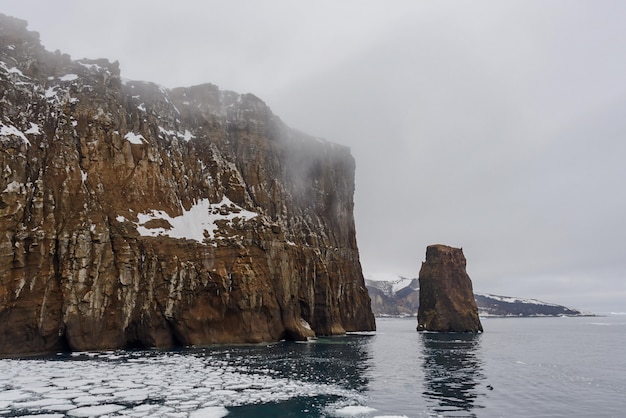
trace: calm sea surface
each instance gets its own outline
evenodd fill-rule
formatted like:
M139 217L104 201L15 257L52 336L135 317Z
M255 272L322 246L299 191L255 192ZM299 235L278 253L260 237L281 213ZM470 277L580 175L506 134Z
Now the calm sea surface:
M166 417L413 417L465 416L490 417L626 417L626 315L609 315L605 317L509 319L491 318L482 320L485 333L479 335L416 333L416 319L378 319L376 334L326 338L307 343L287 342L253 346L223 346L191 350L75 353L40 358L0 360L0 416L32 416L51 418L99 416Z

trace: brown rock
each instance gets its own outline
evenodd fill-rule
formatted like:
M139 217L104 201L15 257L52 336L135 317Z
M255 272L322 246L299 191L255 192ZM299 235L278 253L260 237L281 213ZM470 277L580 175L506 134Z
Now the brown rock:
M418 312L418 331L459 332L482 332L483 330L478 314L477 306L474 298L471 281L466 271L466 261L461 248L455 248L443 245L429 245L426 252L426 261L422 263L419 275L420 298Z
M118 64L102 60L72 61L68 56L46 52L24 23L0 14L0 149L0 354L44 352L67 349L82 350L270 341L376 328L361 270L353 218L354 160L347 148L309 137L287 127L256 96L224 92L211 84L169 90L147 82L121 82Z

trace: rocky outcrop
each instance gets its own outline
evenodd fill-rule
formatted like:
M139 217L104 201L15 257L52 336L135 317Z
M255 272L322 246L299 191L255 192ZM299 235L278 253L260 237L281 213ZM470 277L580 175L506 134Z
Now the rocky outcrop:
M361 270L353 220L354 162L349 149L308 136L286 127L257 96L221 91L211 84L169 90L152 83L121 80L118 64L103 60L71 60L69 56L43 50L37 33L26 31L26 22L0 15L0 342L0 353L48 352L54 350L84 350L267 341L375 329L375 324Z
M375 316L417 316L419 305L419 288L418 279L408 279L397 276L394 280L392 275L385 275L385 278L392 278L392 280L368 280L367 275L365 281L371 300L372 310ZM480 317L534 317L557 316L592 316L594 315L561 305L546 302L534 299L527 299L515 297L476 293L474 291L474 296Z
M429 245L426 252L426 260L422 264L419 275L419 289L418 331L459 332L482 332L483 330L478 314L477 306L474 298L471 281L466 271L466 260L461 249L442 245Z

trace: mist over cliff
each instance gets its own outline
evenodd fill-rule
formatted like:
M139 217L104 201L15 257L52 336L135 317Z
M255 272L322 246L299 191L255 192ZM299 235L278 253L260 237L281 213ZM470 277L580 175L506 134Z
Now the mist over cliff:
M361 270L353 216L355 162L348 149L290 129L255 95L222 91L210 84L168 90L152 83L122 80L118 64L105 60L74 60L60 52L50 53L42 47L37 33L26 30L26 22L0 15L0 290L0 353L37 352L65 349L79 350L133 347L164 347L232 342L256 342L375 329L375 324Z

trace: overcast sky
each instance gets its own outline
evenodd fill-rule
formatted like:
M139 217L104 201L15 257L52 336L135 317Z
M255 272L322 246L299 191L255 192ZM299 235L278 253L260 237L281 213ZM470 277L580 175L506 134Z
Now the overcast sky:
M428 244L440 243L463 247L475 291L540 299L594 312L626 311L626 24L626 1L408 1L327 0L307 2L289 0L205 1L109 0L105 2L0 0L0 12L27 20L49 50L67 52L75 59L103 57L119 61L124 78L152 81L171 88L209 82L240 93L252 93L264 100L279 117L296 129L351 147L357 163L355 213L362 264L366 273L387 272L416 278Z

